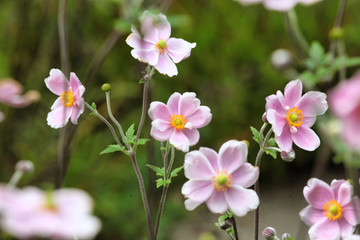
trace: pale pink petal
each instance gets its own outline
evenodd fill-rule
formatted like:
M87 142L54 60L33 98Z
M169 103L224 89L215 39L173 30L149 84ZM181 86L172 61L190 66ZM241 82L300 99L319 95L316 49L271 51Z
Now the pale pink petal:
M191 123L194 128L201 128L207 125L208 125L212 118L212 115L209 107L205 106L200 106L186 119Z
M198 143L200 136L200 134L198 130L196 129L190 129L184 128L183 130L183 134L187 137L190 143L190 146L192 146Z
M343 238L349 236L355 232L356 226L353 226L348 223L345 219L342 218L338 220L339 228L340 226L341 236Z
M79 97L79 96L81 97L85 91L85 87L82 84L78 78L75 73L71 72L70 75L70 86L75 94Z
M71 121L73 124L77 124L78 120L78 119L83 112L84 112L84 105L83 103L80 107L76 106L71 107L73 108L71 116Z
M15 95L19 95L23 92L23 88L21 84L15 80L13 79L8 78L4 79L1 79L0 84L0 101L2 102L6 102L7 100Z
M296 4L297 3L296 0L265 0L264 3L264 5L267 9L276 11L285 12L291 10Z
M351 147L358 151L360 150L360 132L359 115L358 117L360 110L360 106L359 104L359 108L355 111L350 114L341 120L345 121L344 122L344 128L342 136L345 142Z
M267 112L269 109L273 109L278 113L285 116L285 112L284 108L279 99L278 95L273 94L267 97L266 98L266 103L265 108Z
M175 114L179 114L179 101L182 95L180 93L176 92L172 94L169 98L167 102L167 105L171 114L173 115Z
M298 0L298 4L299 3L306 5L310 5L318 2L322 0Z
M228 141L222 145L219 151L219 165L220 169L224 170L231 174L232 173L236 170L243 164L247 161L246 160L248 152L248 147L246 143L241 141L231 140L229 141Z
M278 144L279 148L286 152L290 152L292 149L292 139L290 131L290 128L287 126L285 126L280 136L275 135L275 139L277 144Z
M199 151L192 151L186 154L185 153L184 170L184 174L186 178L193 180L211 181L212 177L216 174L215 170L212 167L206 156Z
M196 43L190 43L182 39L174 38L169 38L167 42L168 51L167 51L172 60L176 63L178 63L182 60L189 56L192 49L192 48L196 47Z
M246 189L242 187L237 185L234 185L230 188L225 192L224 191L226 201L229 207L234 213L237 216L241 217L245 215L248 211L253 210L257 208L259 204L259 199L255 191L250 189Z
M210 211L215 214L221 214L225 212L229 208L226 201L224 193L222 191L218 191L214 190L212 195L210 197L206 202L206 204Z
M161 102L155 101L150 104L150 107L148 111L149 117L153 120L160 119L166 122L170 122L171 116L171 114L168 108L168 106Z
M218 161L218 156L217 152L212 149L204 147L200 147L199 151L206 156L206 157L210 163L212 167L215 171L219 170Z
M328 219L325 219L315 224L309 229L309 233L310 239L317 240L339 240L340 238L340 227L338 221L332 221Z
M60 211L69 214L90 213L92 210L93 206L93 202L90 196L85 192L81 190L77 189L67 188L66 188L54 191L53 195L56 206L58 207Z
M303 95L296 104L295 106L301 110L304 115L305 116L309 116L320 115L324 114L327 110L328 109L328 105L326 99L327 98L326 94L321 92L315 91L310 91Z
M343 206L343 216L347 221L349 223L354 226L360 223L360 201L358 197L356 195L349 204L345 206Z
M301 97L302 93L302 82L299 80L293 80L286 85L284 92L284 100L283 104L290 107L291 109L296 104ZM293 0L282 1L276 0L276 2L290 2Z
M335 199L338 199L339 196L338 195L339 190L342 184L346 182L344 179L336 180L338 179L333 179L330 185L331 188L335 196Z
M62 223L60 229L61 230L57 229L56 233L64 239L74 239L74 235L75 236L79 239L93 239L98 232L100 231L101 227L101 223L99 219L93 216L89 215L85 215L83 216L67 220L69 221L65 224Z
M50 71L50 75L49 77L45 79L45 83L48 89L55 94L60 96L63 92L68 90L70 86L69 82L63 73L58 69L51 69Z
M73 108L71 107L65 107L61 106L57 108L55 108L50 112L48 113L47 120L48 125L52 127L53 128L60 128L66 125L72 113Z
M317 223L318 222L325 220L323 219L328 219L326 215L324 214L324 210L316 209L309 205L302 210L301 209L300 215L301 219L309 226L311 226Z
M231 174L232 176L232 184L240 185L241 186L245 188L249 188L250 186L254 185L258 178L259 174L259 168L257 167L252 166L250 163L244 163L243 165Z
M152 121L152 127L150 133L151 136L155 139L159 141L165 141L169 140L174 131L175 131L168 122L163 121L159 119Z
M303 193L306 200L311 206L317 209L323 210L323 208L327 201L335 200L334 199L334 194L331 189L329 185L324 182L320 180L315 178L310 178L312 179L308 180L307 186L304 187Z
M190 145L190 141L187 137L183 132L184 131L178 130L174 130L171 136L170 137L170 142L175 148L184 152L188 152L189 150Z
M126 40L126 43L133 48L146 50L150 50L154 49L155 45L152 43L147 42L141 39L141 38L137 32L134 32L128 36Z
M178 74L177 68L175 64L170 58L167 54L159 54L158 61L154 66L156 70L157 69L161 74L169 75L167 76L171 77Z
M160 60L159 53L156 52L155 48L147 50L139 49L133 49L131 52L132 56L136 59L142 62L147 63L151 65L156 67Z
M192 199L186 199L185 202L185 207L188 211L192 211L193 210L197 207L202 203L204 203L200 201L196 201Z
M167 19L165 15L161 14L159 14L156 19L156 26L158 30L158 38L159 40L162 39L166 41L167 41L171 34L171 28L170 24Z
M304 125L301 126L301 127L297 129L297 132L291 135L292 139L297 146L303 149L308 151L312 151L316 149L320 144L320 140L319 138L313 130L308 127Z
M352 185L348 182L344 182L340 187L338 193L338 195L337 202L341 204L340 205L344 206L350 203L352 199L353 190Z
M215 188L212 185L212 181L200 181L188 180L183 186L181 191L185 198L189 198L197 202L204 202L210 197L213 192Z
M158 37L158 30L156 27L156 16L150 12L145 10L141 17L141 32L145 41L155 44L156 44L158 40L161 40Z
M344 240L360 240L360 235L357 235L353 234L355 235L351 235L349 236L344 238Z
M199 107L200 105L200 100L196 98L196 94L193 92L185 92L181 97L179 101L179 114L184 115L185 119L186 118L190 117Z
M313 126L316 120L316 116L304 116L303 121L302 119L304 126L310 127L309 128Z
M288 124L285 116L283 115L281 115L273 109L269 109L266 114L266 117L268 121L272 126L273 131L276 136L280 136L285 126Z

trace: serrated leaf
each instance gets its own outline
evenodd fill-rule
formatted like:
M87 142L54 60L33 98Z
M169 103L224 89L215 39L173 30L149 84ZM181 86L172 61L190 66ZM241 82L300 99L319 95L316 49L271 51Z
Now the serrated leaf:
M265 151L267 153L265 154L271 155L275 160L277 157L277 152L274 150L270 149Z
M268 146L273 147L277 146L276 145L276 140L274 138L270 138L268 141Z
M92 101L91 107L95 110L96 110L96 104L93 102Z
M253 138L256 142L260 144L260 142L259 135L260 135L258 130L251 126L250 127L250 128L253 134Z
M165 181L164 179L160 178L155 181L156 183L157 188L158 188L164 185L167 186L172 182L170 181L172 180L168 179Z
M183 166L176 168L171 172L170 177L170 178L178 176L177 174L185 167Z
M164 177L165 173L165 171L164 167L162 168L157 167L149 164L146 164L146 166L153 170L156 174L157 176Z
M135 143L138 145L145 145L146 143L147 142L151 140L146 138L145 138L142 138L138 139L139 140Z
M325 56L325 52L323 47L322 46L319 42L313 41L310 47L310 49L309 54L312 60L319 64L321 63Z
M126 134L125 133L127 139L129 140L133 138L135 130L134 129L134 124L131 124L129 128L127 129Z
M117 152L115 151L120 151L124 152L125 147L120 147L120 146L116 144L114 145L108 145L106 149L104 149L101 153L100 151L100 155L108 153Z

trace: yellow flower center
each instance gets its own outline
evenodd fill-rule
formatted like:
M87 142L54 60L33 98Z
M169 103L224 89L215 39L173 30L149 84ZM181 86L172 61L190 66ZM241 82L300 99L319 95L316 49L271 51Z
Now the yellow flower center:
M183 115L173 114L175 115L171 116L170 123L172 127L179 130L183 130L187 121L184 117Z
M324 213L329 219L333 221L339 219L343 218L342 217L343 210L341 205L335 200L330 200L332 201L327 201L323 208L324 209Z
M61 97L62 103L65 107L69 107L69 106L73 105L74 101L74 94L72 90L68 90L70 91L66 91L61 94Z
M45 209L52 212L56 212L57 210L56 203L55 205L53 193L52 191L46 191L45 194L45 201L43 205L44 209Z
M166 50L168 49L166 41L161 39L161 40L158 41L155 46L156 51L162 55L166 54L165 53L165 49Z
M231 182L232 178L231 174L228 174L227 171L219 170L218 170L216 174L217 175L212 176L212 180L214 188L218 191L221 191L226 192L230 187L231 189L232 180Z
M286 118L290 127L294 127L299 128L303 123L303 121L304 115L303 115L301 110L295 107L294 107L289 110L288 110L286 114Z

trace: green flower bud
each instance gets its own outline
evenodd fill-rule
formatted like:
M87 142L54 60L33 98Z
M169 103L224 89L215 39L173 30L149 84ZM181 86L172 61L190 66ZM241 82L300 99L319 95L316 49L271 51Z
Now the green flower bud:
M103 90L101 91L108 92L111 90L111 85L108 83L104 83L106 84L103 84L101 88Z
M342 28L338 27L335 27L331 29L329 33L330 40L331 39L336 39L334 40L342 38L344 34L344 30Z

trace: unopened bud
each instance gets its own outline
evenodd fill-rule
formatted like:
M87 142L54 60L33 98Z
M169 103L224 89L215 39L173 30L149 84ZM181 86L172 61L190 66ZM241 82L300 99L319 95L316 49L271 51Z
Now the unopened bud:
M268 123L267 116L266 112L264 112L263 116L262 114L262 119L264 123Z
M287 240L291 239L291 235L288 233L284 233L282 236L282 240Z
M220 218L219 221L219 225L220 229L225 230L229 229L233 227L231 220L228 218L227 217L224 221L220 221Z
M334 39L334 40L342 38L344 34L344 30L342 28L338 27L335 27L331 29L329 33L329 37L330 39Z
M214 236L215 235L209 232L205 232L203 233L199 236L198 240L216 240L216 237Z
M283 161L284 160L286 162L292 162L295 158L295 152L293 149L289 152L282 151L280 154L280 155Z
M271 56L271 63L274 68L280 71L283 71L288 69L293 65L294 59L293 55L289 50L283 49L279 49L275 51L274 51Z
M31 161L27 160L20 160L16 165L16 167L15 165L16 170L23 172L21 173L25 173L32 172L34 169L34 165Z
M247 147L251 146L250 145L250 143L246 140L242 140L242 142L246 143Z
M271 227L267 227L267 229L266 227L262 233L262 236L267 240L274 240L274 239L276 236L276 231L275 229Z
M101 91L108 92L111 90L111 85L108 83L104 83L106 84L103 84L101 88L103 90Z

